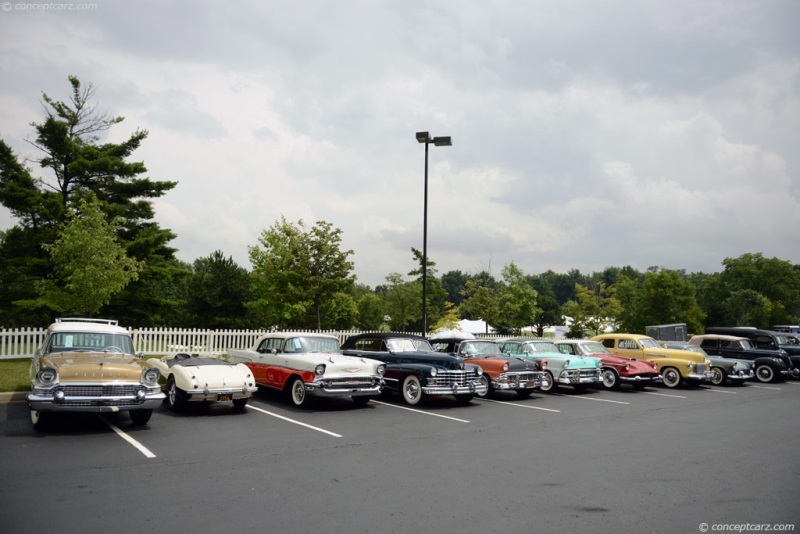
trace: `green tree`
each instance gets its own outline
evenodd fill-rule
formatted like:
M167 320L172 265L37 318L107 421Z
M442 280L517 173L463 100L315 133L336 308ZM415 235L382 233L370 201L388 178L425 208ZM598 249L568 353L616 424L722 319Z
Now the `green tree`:
M259 239L260 246L249 247L249 255L253 268L254 294L259 296L248 304L267 324L282 327L327 328L336 318L330 314L334 297L354 284L353 263L347 259L353 254L352 250L341 251L341 230L324 221L320 221L308 230L301 219L298 223L290 223L283 217L270 228L263 231Z
M564 325L564 319L562 310L555 298L549 295L538 294L537 303L539 307L539 312L534 315L533 325L536 329L537 337L543 337L545 328L558 325Z
M471 279L467 280L463 294L464 298L459 307L459 312L462 317L475 320L479 319L485 321L487 328L487 334L489 325L497 325L499 321L500 311L500 302L499 293L486 277L476 277Z
M642 278L635 280L621 274L615 287L615 293L623 308L618 317L620 328L624 331L644 334L646 326L659 324L686 323L690 332L702 332L705 314L697 302L695 287L684 273L680 271L651 267Z
M602 281L597 281L592 288L577 284L575 290L576 300L572 300L564 305L565 313L572 314L573 322L571 329L571 334L584 334L588 331L592 336L600 333L615 322L622 309L620 302L614 296L614 286L608 286Z
M187 310L194 327L214 329L235 329L249 326L248 309L244 304L252 299L250 273L234 261L232 257L225 258L221 250L217 250L207 257L196 259L192 266L192 274L188 281L187 296Z
M513 261L502 269L502 282L499 297L499 303L498 322L500 330L521 333L522 328L533 325L536 315L542 311L537 306L538 293L530 284L523 273Z
M126 161L147 137L147 130L138 130L122 143L102 142L100 135L123 121L123 117L112 117L98 112L94 100L94 87L71 76L69 80L72 89L71 98L65 103L43 94L42 101L46 115L43 123L32 123L36 136L30 143L37 151L39 157L31 158L43 171L42 177L34 177L31 170L22 166L6 144L0 140L0 203L8 207L19 223L5 233L0 252L4 269L0 273L0 284L10 288L13 299L0 303L0 312L7 318L18 314L12 302L38 300L37 284L54 276L54 267L43 246L55 242L57 230L64 221L70 208L77 208L80 199L96 198L102 211L111 219L120 218L117 233L129 256L143 262L139 278L113 297L110 305L126 308L153 311L148 291L152 280L166 274L158 265L160 260L168 262L173 259L174 251L166 245L175 235L151 221L154 214L150 199L160 197L175 186L177 182L155 181L140 177L147 171L143 163Z
M359 328L368 331L374 331L379 330L384 323L387 313L385 299L375 293L369 292L361 296L357 302L358 310L358 317L357 324Z
M96 201L80 200L77 211L69 208L66 223L53 244L43 244L43 248L50 254L54 268L54 276L37 282L39 297L32 302L19 302L22 306L47 307L59 313L75 313L90 317L95 315L101 307L109 302L112 295L137 278L141 263L127 256L125 249L116 237L121 221L119 217L108 222Z
M385 278L389 284L386 294L386 311L389 318L389 325L392 330L404 331L416 324L421 324L421 283L404 281L400 273L391 273Z

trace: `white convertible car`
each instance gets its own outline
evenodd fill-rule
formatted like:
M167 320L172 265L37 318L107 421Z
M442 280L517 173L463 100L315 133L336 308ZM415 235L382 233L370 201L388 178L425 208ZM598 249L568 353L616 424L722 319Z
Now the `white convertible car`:
M370 397L379 395L383 388L385 366L382 362L368 358L342 355L338 338L327 334L287 333L276 332L265 335L257 340L252 348L244 350L231 349L227 351L230 361L247 365L253 372L257 384L284 391L295 406L304 406L309 396L326 397L351 397L356 404L366 404Z
M207 402L231 401L236 409L244 409L249 399L258 389L253 375L246 365L233 363L217 358L192 356L185 353L179 353L173 356L169 355L159 358L151 358L146 361L154 367L157 367L166 383L166 401L171 409L178 410L190 402L209 401Z

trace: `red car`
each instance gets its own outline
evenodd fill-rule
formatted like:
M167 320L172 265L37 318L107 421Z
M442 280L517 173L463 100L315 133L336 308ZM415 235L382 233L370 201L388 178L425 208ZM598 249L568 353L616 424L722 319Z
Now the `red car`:
M662 380L656 363L651 361L625 357L613 354L600 342L588 340L560 340L555 343L561 353L568 354L594 357L602 359L602 366L600 382L606 389L617 389L623 383L631 384L635 389L642 389L649 385L654 385Z

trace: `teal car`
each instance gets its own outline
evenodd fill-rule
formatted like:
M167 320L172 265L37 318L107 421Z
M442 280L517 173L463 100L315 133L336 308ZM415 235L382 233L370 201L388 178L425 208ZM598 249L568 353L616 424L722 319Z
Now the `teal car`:
M582 391L590 385L600 381L602 361L600 358L576 355L568 355L561 353L553 342L544 339L522 338L513 338L497 341L498 345L503 353L511 357L530 358L536 360L545 372L542 382L541 390L548 392L556 391L559 385L571 385L575 390Z

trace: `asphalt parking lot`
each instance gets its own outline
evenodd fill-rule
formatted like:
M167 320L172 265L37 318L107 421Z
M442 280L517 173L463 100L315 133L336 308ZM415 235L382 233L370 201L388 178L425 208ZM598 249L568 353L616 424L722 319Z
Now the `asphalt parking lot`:
M523 401L509 394L460 406L448 397L429 399L424 405L411 408L390 396L358 408L348 400L321 401L308 409L295 409L273 392L261 390L241 414L226 404L195 406L177 415L161 407L145 427L132 427L127 415L64 414L45 433L33 430L24 402L0 403L0 463L4 483L0 492L1 532L165 532L495 532L692 533L707 525L800 525L800 464L800 382L741 386L607 391L591 390L580 395L564 387L559 394L536 394Z

